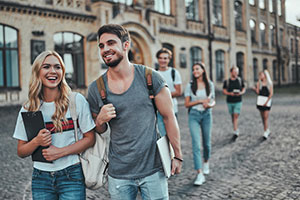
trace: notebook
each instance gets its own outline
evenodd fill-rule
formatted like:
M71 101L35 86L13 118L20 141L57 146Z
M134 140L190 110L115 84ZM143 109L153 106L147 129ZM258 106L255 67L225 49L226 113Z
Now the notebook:
M259 106L263 106L266 102L268 99L268 97L267 96L263 96L259 95L258 97L257 95L257 105ZM266 105L266 107L270 107L271 105L272 99L270 99Z
M38 111L34 112L23 112L21 113L28 140L29 141L30 141L38 134L41 129L45 128L45 126L43 118L41 111ZM32 154L31 156L33 161L37 161L42 162L52 163L52 161L48 161L43 157L42 152L43 148L44 149L49 147L45 147L39 146Z
M157 140L157 144L161 159L163 167L165 174L165 175L168 179L171 175L171 167L173 154L173 150L169 143L167 136L164 136Z

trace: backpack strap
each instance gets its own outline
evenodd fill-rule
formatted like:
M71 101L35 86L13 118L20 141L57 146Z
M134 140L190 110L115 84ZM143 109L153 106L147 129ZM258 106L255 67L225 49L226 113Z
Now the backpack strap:
M173 82L175 81L175 70L172 66L171 74Z
M69 108L70 114L72 118L74 126L74 130L75 140L77 143L78 139L78 119L76 109L76 100L77 92L71 92L70 96L69 97Z
M101 75L97 80L97 82L96 80L98 90L100 95L103 102L103 104L108 104L106 90L103 78L103 75Z
M152 69L146 66L145 67L145 72L146 82L149 94L149 97L152 101L153 106L155 111L155 113L157 109L155 103L154 97L154 93L152 79Z

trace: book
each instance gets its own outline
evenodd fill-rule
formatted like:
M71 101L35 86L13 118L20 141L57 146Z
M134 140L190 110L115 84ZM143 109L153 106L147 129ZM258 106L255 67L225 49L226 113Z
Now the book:
M269 97L265 96L258 95L257 98L257 105L259 106L263 106L266 102L268 99L268 98ZM270 107L271 105L272 99L270 99L266 105L266 107Z
M45 124L43 118L42 113L41 111L38 111L34 112L23 112L21 113L28 140L29 141L30 141L35 137L36 137L40 130L45 128ZM43 162L52 163L52 161L47 161L42 154L42 150L49 147L47 147L40 146L32 153L31 158L32 156L32 161L36 161Z
M173 150L169 143L167 136L164 136L157 140L157 145L161 159L165 175L168 179L171 175L171 171L172 159L174 152L173 154Z

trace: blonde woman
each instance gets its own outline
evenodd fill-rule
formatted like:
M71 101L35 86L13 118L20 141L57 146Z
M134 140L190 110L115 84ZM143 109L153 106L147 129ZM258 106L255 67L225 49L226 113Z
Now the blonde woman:
M263 136L266 140L267 139L270 133L268 121L269 117L269 113L271 108L271 99L273 95L273 84L270 76L268 71L266 70L259 72L259 79L256 85L253 89L257 94L257 95L261 96L266 97L263 103L257 105L257 108L260 112L264 128L264 132Z
M42 152L44 158L52 163L33 161L32 188L32 196L34 200L47 199L62 199L66 200L81 199L86 199L84 178L78 154L94 144L95 140L93 128L94 130L95 125L90 113L89 106L86 100L82 95L78 94L76 98L76 107L80 126L79 138L83 138L77 142L75 141L73 124L68 107L69 101L69 97L71 90L65 79L65 66L60 56L55 51L45 51L38 56L33 63L31 77L29 86L28 101L24 104L19 113L13 137L18 139L17 153L19 157L24 158L31 155L39 146L47 147ZM42 113L46 128L41 130L32 140L28 141L21 113L28 111L41 111Z

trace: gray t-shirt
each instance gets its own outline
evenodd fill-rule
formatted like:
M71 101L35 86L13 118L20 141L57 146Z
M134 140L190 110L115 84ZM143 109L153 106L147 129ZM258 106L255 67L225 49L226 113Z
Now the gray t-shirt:
M105 72L103 76L104 81L107 92L107 98L108 102L113 104L116 109L117 116L109 121L109 124L111 129L109 153L109 165L108 172L111 177L121 179L131 179L142 178L152 174L162 169L162 167L158 150L156 146L157 135L156 128L156 118L153 105L148 92L145 75L145 67L141 65L134 65L134 79L128 90L121 94L115 94L110 91L107 84L107 73ZM96 80L89 86L88 93L88 100L92 113L98 113L103 105L100 95L98 91ZM152 76L154 95L157 95L165 85L163 78L155 71L153 69Z

